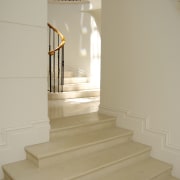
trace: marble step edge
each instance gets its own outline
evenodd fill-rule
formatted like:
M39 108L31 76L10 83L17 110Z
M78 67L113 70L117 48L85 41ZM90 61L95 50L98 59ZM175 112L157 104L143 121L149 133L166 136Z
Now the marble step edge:
M83 90L77 91L61 92L58 93L58 92L53 93L55 92L48 93L48 98L49 100L60 99L58 100L70 99L84 97L96 97L100 96L100 90L98 89L92 89L88 90Z
M64 85L73 84L89 83L89 78L85 77L65 77L64 80ZM54 80L53 76L51 79L51 85L53 89L54 84L56 88L58 85L58 79L56 76ZM48 81L50 81L49 79L48 77ZM60 82L59 85L61 85Z
M74 72L72 71L66 71L65 69L64 73L64 77L74 77ZM55 71L55 76L58 76L58 71ZM51 74L53 77L54 75L54 73L52 69ZM48 71L48 78L50 74Z
M125 167L133 163L135 163L141 161L150 157L150 153L151 149L149 146L143 145L139 143L135 143L134 142L135 146L140 145L140 149L137 149L136 152L132 151L133 152L129 152L122 157L118 157L117 152L115 153L118 158L114 158L100 163L102 164L96 164L96 161L94 164L94 159L89 158L87 155L82 157L82 154L80 158L81 158L80 163L87 164L88 167L90 163L90 168L86 169L80 170L82 172L73 172L74 175L70 176L72 175L69 176L69 172L68 175L69 177L63 177L68 180L77 179L92 173L96 173L96 172L101 170L106 171L107 168L112 168L112 169L116 168L120 168ZM14 167L15 167L16 163L15 162L12 166L10 165L12 164L3 166L3 170L6 175L5 177L14 177L16 176L7 169L9 169L8 166L11 166L10 169ZM78 162L79 164L79 158L78 158L70 160L73 162ZM105 153L103 155L105 159L109 153ZM96 157L93 157L97 159L98 159L99 155L97 154L97 158ZM30 163L29 161L25 160L21 162L27 161L25 162ZM127 142L126 147L127 148L129 144ZM39 169L39 170L43 170L43 167ZM9 180L16 180L12 178L13 179L6 179ZM62 166L65 164L61 163L61 167ZM68 160L68 162L70 165L71 163ZM114 151L110 152L113 153L114 153ZM84 161L84 157L86 158ZM98 153L101 154L101 152ZM55 165L51 166L54 167L54 166ZM67 167L67 162L66 164ZM14 172L17 173L19 172Z
M90 78L86 77L66 77L68 78L64 78L64 83L66 84L79 83L88 83L88 79Z
M92 180L90 179L97 180L109 180L109 179L113 180L117 180L117 176L119 178L125 177L126 179L127 180L132 180L132 178L137 180L144 180L145 176L147 180L171 180L172 165L169 164L156 159L151 157L148 158L131 164L127 166L125 166L121 168L117 167L112 169L107 169L106 172L101 171L97 171L99 172L93 174L93 173L77 178L71 178L74 180L76 179L81 180Z
M169 176L169 177L164 180L180 180L180 179L172 176Z
M114 146L116 144L121 144L127 142L129 142L132 138L133 133L131 131L127 131L126 133L121 134L110 137L104 139L98 140L91 142L87 142L89 143L82 144L65 149L63 151L58 148L54 151L48 153L42 154L34 153L30 148L26 147L25 146L26 155L27 159L28 159L34 163L37 167L42 167L46 166L50 163L52 164L57 160L63 161L68 159L69 158L78 154L88 154L88 153L104 149L110 147Z
M97 88L93 86L89 83L75 83L73 84L64 84L63 89L65 92L72 91L86 90L89 89L97 89Z
M91 89L81 90L73 91L69 91L65 92L67 91L61 92L55 92L55 93L53 92L49 93L51 92L47 93L50 95L63 96L71 94L74 95L85 93L98 93L99 94L100 93L100 89L94 88L96 89Z
M72 124L68 126L60 127L55 128L51 128L50 133L51 138L58 135L63 136L69 134L69 135L74 134L88 132L94 130L102 129L104 128L111 127L115 127L116 125L116 118L114 117L113 117L103 120L91 122L87 122L78 124L73 124L75 125Z
M69 84L64 84L63 86L63 90L64 92L75 91L88 90L99 89L98 87L94 86L89 83L67 83ZM55 87L56 91L58 88L58 84L56 84ZM61 90L61 85L59 85L59 89ZM54 87L55 86L52 86L52 90Z
M141 153L135 154L132 156L130 156L126 159L120 159L113 162L108 163L96 168L88 170L89 171L84 172L84 173L69 177L67 180L85 180L84 176L89 176L90 174L90 176L95 173L99 173L97 172L101 171L101 173L106 172L108 168L109 169L116 169L120 168L125 167L131 164L131 163L135 163L143 160L149 158L150 152L150 150L142 152Z

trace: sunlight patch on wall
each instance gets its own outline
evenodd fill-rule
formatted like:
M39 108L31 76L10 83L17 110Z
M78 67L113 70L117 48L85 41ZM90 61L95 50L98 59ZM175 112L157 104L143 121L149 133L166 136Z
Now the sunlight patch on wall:
M99 32L95 21L94 18L91 17L91 27L92 29L90 42L91 44L90 49L91 53L90 51L91 65L90 69L91 77L91 81L94 86L99 87L100 85L100 68L101 52L101 39L100 34Z
M69 25L66 23L64 24L67 31L68 32L70 32Z

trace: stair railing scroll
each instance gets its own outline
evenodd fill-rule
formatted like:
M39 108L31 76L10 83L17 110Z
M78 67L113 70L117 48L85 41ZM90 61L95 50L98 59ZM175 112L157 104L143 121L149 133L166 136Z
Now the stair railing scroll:
M49 53L48 51L49 57L49 91L52 92L63 92L64 78L64 51L65 39L62 33L57 29L50 24L48 22L49 32ZM60 88L61 85L61 90Z

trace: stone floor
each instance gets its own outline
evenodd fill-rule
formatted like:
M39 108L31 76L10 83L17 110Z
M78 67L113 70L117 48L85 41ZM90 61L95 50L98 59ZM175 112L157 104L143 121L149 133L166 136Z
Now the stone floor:
M53 119L61 117L65 117L69 116L82 114L94 112L98 111L100 100L100 98L98 97L90 97L88 98L80 98L61 100L49 100L48 103L48 109L49 119Z

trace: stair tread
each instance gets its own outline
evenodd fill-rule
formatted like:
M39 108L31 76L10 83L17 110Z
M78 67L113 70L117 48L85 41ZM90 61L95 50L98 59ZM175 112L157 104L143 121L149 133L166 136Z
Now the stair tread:
M79 82L81 83L74 83L64 84L63 89L65 92L72 91L76 91L90 89L97 89L97 87L92 85L91 83L85 83L81 82L83 83Z
M79 90L75 91L77 90L72 91L68 91L60 92L61 94L65 94L76 93L89 92L98 92L101 90L98 88L95 88L91 89Z
M65 85L66 84L79 83L87 83L88 82L88 78L86 77L65 77L64 80Z
M86 125L90 124L99 123L107 121L115 121L115 117L105 115L94 112L95 113L82 114L82 115L66 117L62 118L58 118L51 120L50 125L51 123L51 131L58 129L62 129L74 127Z
M10 176L14 178L14 180L38 180L40 179L47 180L51 179L56 180L60 180L66 178L74 177L84 175L89 173L94 172L99 169L105 167L112 165L112 164L121 162L132 157L134 157L145 152L149 152L150 151L150 147L139 143L133 142L127 142L129 143L120 144L109 148L85 155L79 155L79 157L73 158L62 163L58 163L47 167L41 168L37 168L27 160L3 166L3 168Z
M90 92L98 92L101 90L99 88L96 88L92 89L79 90L75 91L77 90L71 91L57 92L53 93L55 92L52 93L48 93L51 95L57 95L70 94L77 93Z
M166 180L180 180L180 179L174 177L170 177Z
M88 89L84 90L70 91L62 92L48 93L48 98L51 99L70 99L74 98L87 97L96 97L100 95L100 89Z
M73 135L67 136L63 136L63 138L60 137L54 138L49 142L31 146L25 148L27 152L28 152L31 154L36 155L37 158L41 158L54 155L55 154L59 154L68 151L76 149L82 147L87 146L98 143L107 141L112 139L121 137L126 136L131 136L132 134L132 132L128 130L120 128L114 127L110 128L106 128L99 130L95 130L93 131L80 134Z
M75 87L86 86L91 88L95 87L90 84L91 83L85 82L81 82L79 83L72 83L64 84L64 87L68 87L71 86L69 87L73 86L71 87L77 86Z
M117 180L121 179L126 180L149 180L158 176L159 175L161 175L164 171L171 170L172 166L168 164L152 158L151 158L144 160L126 167L122 168L108 174L103 174L103 176L96 178L92 179L95 180ZM166 180L170 180L172 179L168 179Z

